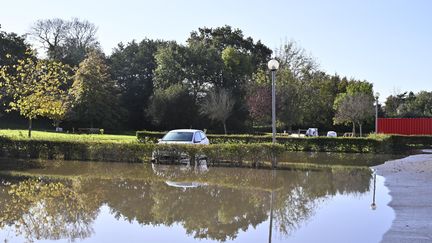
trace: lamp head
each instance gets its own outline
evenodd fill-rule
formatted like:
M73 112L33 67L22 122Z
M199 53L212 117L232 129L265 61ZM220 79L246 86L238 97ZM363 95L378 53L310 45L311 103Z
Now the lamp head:
M279 62L275 59L273 59L268 62L268 66L269 70L274 71L276 71L279 67Z
M379 91L378 93L377 91L375 94L375 99L378 100L380 95Z

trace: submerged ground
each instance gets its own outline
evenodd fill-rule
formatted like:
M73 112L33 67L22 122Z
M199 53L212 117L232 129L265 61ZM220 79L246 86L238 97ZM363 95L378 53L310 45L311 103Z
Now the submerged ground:
M66 161L33 161L3 159L0 163L0 241L17 242L31 241L84 242L195 242L378 242L389 228L395 215L388 205L390 198L382 177L378 177L375 189L372 171L366 167L328 167L311 170L264 170L240 168L214 168L140 164ZM378 210L371 210L372 192L376 189ZM303 154L302 158L306 156L316 157L317 154Z

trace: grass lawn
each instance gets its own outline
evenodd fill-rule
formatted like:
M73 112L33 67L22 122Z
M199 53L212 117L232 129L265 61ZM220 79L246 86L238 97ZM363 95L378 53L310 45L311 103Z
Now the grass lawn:
M133 143L137 142L136 136L129 135L125 135L89 134L73 134L52 132L38 131L32 131L32 137L31 139L35 140L58 141L71 141L94 142L121 143ZM28 135L28 130L20 130L0 129L0 136L2 136L18 140L29 140Z

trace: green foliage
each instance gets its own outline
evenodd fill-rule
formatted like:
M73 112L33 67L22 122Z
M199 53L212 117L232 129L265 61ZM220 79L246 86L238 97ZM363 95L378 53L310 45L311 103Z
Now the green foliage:
M195 100L204 93L208 91L209 87L215 86L220 80L220 78L222 63L220 56L215 48L211 48L206 47L201 43L194 43L189 45L188 47L180 45L176 43L170 43L165 47L160 48L155 56L157 64L155 75L154 86L159 89L165 89L175 84L181 84L188 88L188 90L193 96Z
M386 135L377 135L366 138L352 138L336 137L338 138L326 137L294 138L295 137L278 136L277 140L279 144L283 145L286 151L305 151L328 152L368 153L398 153L406 151L411 146L424 146L422 147L432 146L432 136L408 136ZM253 144L270 143L273 138L269 135L226 135L206 134L212 144ZM137 139L141 142L155 142L165 134L164 132L137 131Z
M199 28L198 31L193 31L187 41L189 43L199 42L204 43L208 47L215 47L220 53L228 47L231 47L238 51L242 53L251 53L251 60L254 70L265 67L267 62L269 59L272 52L268 47L264 45L259 41L255 43L251 37L245 37L240 29L234 29L230 26L226 25L226 26L214 28Z
M157 89L151 99L148 111L149 115L153 118L152 122L160 127L167 129L172 129L178 127L190 127L197 121L197 110L193 96L188 91L186 87L181 84L175 84L165 89Z
M31 140L32 139L45 141L49 141L74 142L72 141L81 142L88 142L111 143L136 143L137 141L136 136L121 135L93 134L73 134L65 133L51 132L33 131ZM24 137L25 132L24 130L0 130L0 136L6 137L15 140L30 140L25 135Z
M14 33L8 33L0 30L0 66L7 66L15 64L19 60L24 59L26 55L26 51L29 47L25 42L24 37L19 36ZM0 27L1 30L1 24Z
M153 93L153 86L154 72L157 66L155 56L157 49L163 46L166 43L164 42L145 39L138 43L133 41L124 46L121 42L114 50L111 56L109 57L112 77L117 81L120 89L120 101L122 106L127 110L128 116L125 122L127 126L134 129L138 129L150 125L150 120L145 111L148 107L150 97Z
M11 99L8 105L8 111L18 111L24 117L30 120L40 117L46 117L58 122L64 119L71 105L71 95L68 90L71 80L71 70L68 66L58 62L43 60L37 60L30 51L27 58L18 61L18 63L12 66L3 66L0 70L0 76L4 81L1 87ZM31 122L29 128L29 136L31 136Z
M388 117L400 117L404 118L427 117L432 117L432 92L420 91L419 93L415 94L411 92L407 94L407 92L400 94L396 95L392 95L387 98L385 104L385 115Z
M88 56L79 66L74 78L74 82L72 88L72 93L75 98L72 116L72 119L84 122L90 127L101 126L104 128L113 128L117 126L121 117L124 113L124 110L120 107L119 102L118 91L116 82L111 79L109 68L101 54L96 52L91 52Z

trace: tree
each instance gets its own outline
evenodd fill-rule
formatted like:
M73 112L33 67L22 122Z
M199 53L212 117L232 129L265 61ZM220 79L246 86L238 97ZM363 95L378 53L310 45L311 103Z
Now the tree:
M406 92L399 94L391 95L386 99L385 106L385 110L386 116L391 117L402 117L406 118L425 117L432 117L432 92L422 91L416 94L412 92Z
M150 96L153 94L153 85L154 73L157 66L155 56L158 48L162 47L167 43L160 41L156 41L145 39L138 43L133 41L124 46L121 42L114 50L109 59L110 63L112 77L116 80L120 90L120 101L122 106L127 110L128 114L127 124L129 128L140 129L149 125L150 125L150 119L146 114L145 110L148 108Z
M8 105L8 111L16 110L23 116L29 120L28 135L31 138L32 125L32 121L38 117L46 117L58 120L63 119L66 112L69 96L67 88L71 79L71 70L68 66L58 62L43 60L37 60L30 52L28 57L18 61L17 65L9 66L3 66L0 70L0 76L5 82L0 86L12 99Z
M72 20L68 21L56 18L54 19L49 19L39 20L31 27L30 36L39 42L45 50L48 57L54 60L58 60L76 67L85 57L88 51L94 49L99 49L99 44L96 38L97 27L86 20L80 20L77 18L73 18Z
M360 127L360 136L362 136L362 124L366 121L372 118L374 114L373 109L373 104L374 100L372 96L364 93L356 93L352 95L347 95L343 97L343 98L338 105L336 109L336 114L334 120L334 124L340 124L353 123L353 133L355 136L355 124L357 123Z
M193 124L196 124L197 116L195 101L193 97L189 92L187 88L181 84L175 84L165 89L156 89L152 97L151 96L149 107L147 111L152 119L152 123L164 129L170 129L182 127L192 127Z
M25 42L24 37L19 36L14 33L8 33L0 30L0 66L11 65L15 64L19 60L24 59L26 51L29 47ZM1 30L1 24L0 27Z
M215 48L208 48L200 43L195 43L189 46L183 46L176 43L170 43L166 46L159 49L155 57L157 62L157 67L155 71L155 75L154 84L156 88L165 89L175 84L184 84L188 89L196 100L204 95L209 89L217 84L220 79L222 64L220 56Z
M312 56L306 53L306 50L302 48L294 41L287 41L276 50L276 56L280 63L280 67L286 69L290 70L291 73L294 78L299 79L303 78L305 74L312 73L318 70L318 65Z
M0 67L5 66L10 66L16 64L18 60L24 59L26 56L26 51L29 47L25 42L24 37L19 36L14 33L8 33L0 30ZM1 87L5 81L0 78L0 115L1 116L4 110L4 106L9 103L11 98L6 95L5 90L2 90ZM9 75L14 75L14 73L9 73ZM8 71L13 72L13 70L11 69ZM1 24L0 27L1 30Z
M246 102L248 108L249 114L253 121L259 124L268 124L271 118L271 85L263 85L253 82L248 86Z
M249 37L245 37L240 29L234 29L228 25L224 26L215 28L199 28L198 31L193 31L187 41L189 44L195 42L199 42L203 43L206 47L215 47L220 53L228 47L231 47L238 51L242 53L251 53L251 61L253 68L253 72L260 68L264 68L272 53L271 49L264 45L258 40L255 44L253 38Z
M224 89L220 89L219 91L213 90L208 93L203 102L200 106L200 113L207 116L212 120L221 122L223 124L224 132L227 135L226 121L229 117L231 113L235 103L234 99L229 92Z
M72 86L72 92L75 98L73 110L73 119L77 121L81 121L86 123L92 127L97 126L101 126L105 128L113 128L117 126L120 119L124 114L123 109L119 106L118 91L117 85L110 75L110 71L101 53L92 50L84 61L80 63L79 67L74 77L74 82Z

